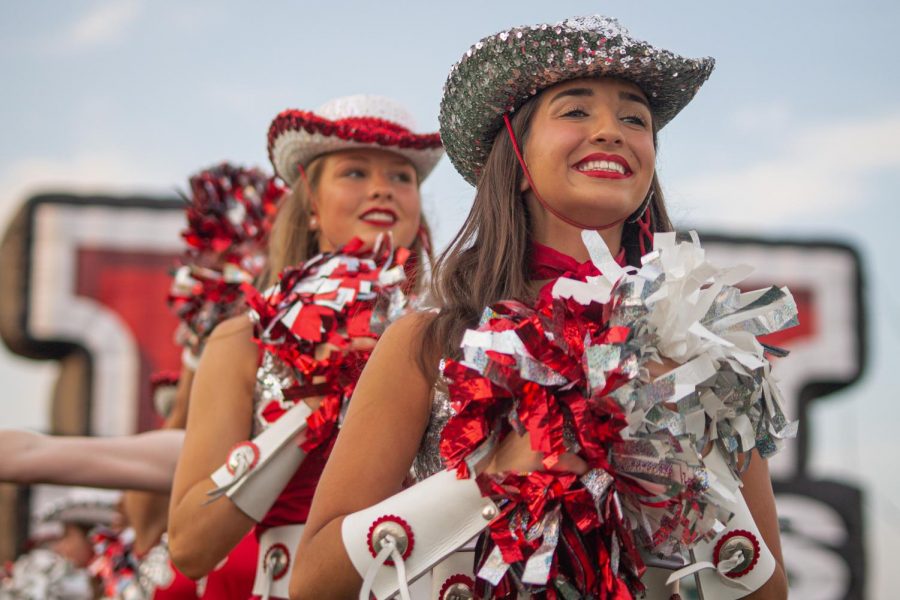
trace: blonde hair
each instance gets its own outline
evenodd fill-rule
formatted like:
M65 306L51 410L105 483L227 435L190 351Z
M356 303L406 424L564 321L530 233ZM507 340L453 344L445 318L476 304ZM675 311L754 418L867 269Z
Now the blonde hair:
M318 231L310 230L310 218L312 214L312 200L309 193L318 190L327 154L314 158L306 167L307 187L302 178L298 179L293 188L280 205L269 239L268 264L260 279L262 287L269 287L277 281L280 273L289 267L301 265L310 258L320 253ZM412 289L419 289L422 284L418 273L425 261L432 262L430 230L423 213L420 218L420 233L410 248L416 260L417 270L412 276ZM417 180L417 187L421 184Z

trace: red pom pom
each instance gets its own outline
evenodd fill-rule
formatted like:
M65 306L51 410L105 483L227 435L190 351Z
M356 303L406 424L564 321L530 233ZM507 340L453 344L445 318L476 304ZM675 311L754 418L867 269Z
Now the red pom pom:
M371 352L371 347L358 348L354 341L362 338L377 339L379 333L372 330L372 323L386 320L385 309L379 301L403 287L403 283L384 285L379 281L384 268L403 268L403 261L387 246L368 251L360 240L354 239L338 252L314 257L299 267L286 269L281 275L275 287L264 295L248 284L243 287L248 306L256 313L255 340L262 350L274 356L295 374L296 383L283 391L286 403L277 403L279 410L305 398L319 397L319 407L307 420L307 429L301 446L307 453L326 444L335 435L342 408L352 395L362 368Z

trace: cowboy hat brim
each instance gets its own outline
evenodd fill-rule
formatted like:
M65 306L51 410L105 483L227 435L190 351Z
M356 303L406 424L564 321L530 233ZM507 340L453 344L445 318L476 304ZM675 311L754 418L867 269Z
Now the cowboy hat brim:
M714 65L713 58L686 58L633 38L613 19L596 15L569 19L556 24L518 27L486 37L471 47L451 70L445 85L439 118L441 135L447 154L455 168L470 183L474 185L491 149L495 136L503 125L503 115L512 112L544 89L561 82L581 78L614 77L633 82L645 92L654 117L656 130L661 129L688 104L712 72Z

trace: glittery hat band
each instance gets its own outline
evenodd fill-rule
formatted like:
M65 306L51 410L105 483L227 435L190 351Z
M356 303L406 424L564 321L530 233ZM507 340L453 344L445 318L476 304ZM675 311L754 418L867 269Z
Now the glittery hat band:
M270 149L278 136L289 130L304 130L310 134L320 134L326 137L336 137L342 140L373 144L388 147L409 148L423 150L441 148L440 134L417 134L400 125L382 119L370 117L353 117L332 121L309 112L288 110L281 113L273 122L269 132Z
M607 224L597 226L587 225L579 222L566 216L554 208L542 198L535 185L520 149L507 112L506 112L503 118L514 152L528 182L534 196L545 209L557 218L566 223L580 229L599 231L606 230L624 222L626 219L619 219Z
M390 151L408 160L416 170L420 182L425 179L444 153L439 133L418 133L413 130L415 126L408 112L390 99L372 96L351 96L330 101L315 112L291 109L282 112L273 120L268 133L268 154L278 175L290 185L294 185L301 174L297 166L307 167L315 158L338 151L360 149L376 149Z

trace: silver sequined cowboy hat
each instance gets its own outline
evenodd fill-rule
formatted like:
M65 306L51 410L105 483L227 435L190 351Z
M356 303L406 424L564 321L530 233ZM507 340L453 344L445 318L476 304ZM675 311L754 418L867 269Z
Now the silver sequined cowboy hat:
M496 134L503 125L503 115L513 111L545 88L564 81L585 77L616 77L633 82L644 91L652 108L657 129L662 128L688 104L713 70L715 60L709 57L696 59L686 58L632 37L615 19L595 15L571 18L553 25L545 24L512 28L482 39L470 48L452 68L445 84L439 119L441 136L448 156L459 173L473 186L488 156Z
M375 148L394 152L408 159L416 169L420 182L425 179L444 154L439 133L417 133L413 117L403 106L388 98L370 95L354 95L331 100L314 111L289 109L282 112L272 121L268 134L268 150L270 159L277 174L292 187L298 178L300 166L306 168L312 160L322 155L341 150L365 148Z

